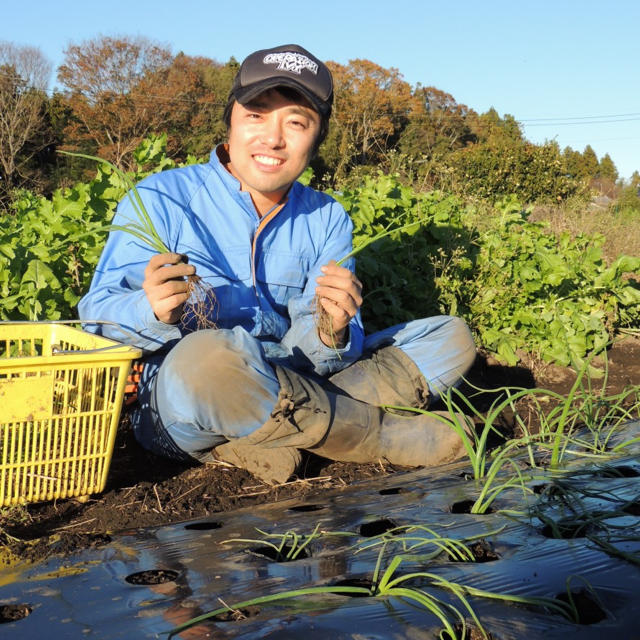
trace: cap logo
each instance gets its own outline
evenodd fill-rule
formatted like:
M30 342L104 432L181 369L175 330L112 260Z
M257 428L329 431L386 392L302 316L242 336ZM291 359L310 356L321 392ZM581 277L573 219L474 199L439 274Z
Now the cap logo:
M271 53L265 56L263 60L263 64L278 64L277 69L292 72L298 75L306 68L315 75L317 75L318 69L318 64L314 62L304 55L299 53L289 52L279 52L277 53Z

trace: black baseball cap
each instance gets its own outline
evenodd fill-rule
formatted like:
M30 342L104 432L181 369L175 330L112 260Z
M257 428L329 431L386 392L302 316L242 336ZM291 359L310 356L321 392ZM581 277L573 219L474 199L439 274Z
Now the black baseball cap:
M230 95L241 104L245 104L266 90L281 86L292 88L307 98L316 111L323 117L328 117L331 113L333 98L333 82L331 74L327 66L300 45L290 44L257 51L249 55L243 62L234 80Z

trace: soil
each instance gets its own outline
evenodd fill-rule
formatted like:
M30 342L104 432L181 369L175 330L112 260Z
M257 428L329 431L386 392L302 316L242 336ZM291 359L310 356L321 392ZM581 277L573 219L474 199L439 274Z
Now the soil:
M127 415L123 414L105 491L84 501L71 499L0 510L0 565L20 560L38 560L53 554L68 554L83 548L108 544L114 533L127 529L161 525L206 517L237 508L332 490L369 478L395 473L404 470L387 464L357 464L333 462L306 453L300 475L285 484L274 486L265 485L243 470L223 465L195 465L181 464L157 457L143 450L134 440ZM487 410L497 393L474 396L473 386L493 390L503 386L548 389L566 395L577 376L570 368L541 364L523 355L521 366L507 368L480 354L468 377L465 394L481 410ZM629 337L613 346L607 356L608 376L593 380L593 389L598 390L606 383L606 395L619 394L630 387L640 385L640 338ZM509 415L500 418L500 427L506 438L519 434ZM535 430L536 412L530 411L531 429Z

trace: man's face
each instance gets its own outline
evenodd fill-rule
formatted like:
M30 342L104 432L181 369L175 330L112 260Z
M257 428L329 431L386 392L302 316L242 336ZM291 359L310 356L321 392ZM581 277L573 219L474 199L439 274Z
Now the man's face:
M228 140L230 161L229 170L241 183L243 190L250 192L256 204L260 209L259 201L265 200L277 201L306 168L311 157L314 144L320 130L320 115L310 107L289 99L276 90L267 90L245 106L235 102L232 108Z

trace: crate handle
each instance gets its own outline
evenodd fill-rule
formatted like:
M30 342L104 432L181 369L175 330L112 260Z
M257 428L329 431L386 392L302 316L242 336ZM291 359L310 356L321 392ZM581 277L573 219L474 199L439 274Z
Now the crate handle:
M45 324L101 324L115 326L123 333L137 339L135 334L117 323L112 321L100 320L44 320L42 321L0 321L0 324L22 325ZM114 341L118 343L104 347L93 349L85 349L71 350L55 349L56 345L52 345L52 356L84 353L88 354L95 353L117 349L123 346L133 346L120 342Z

